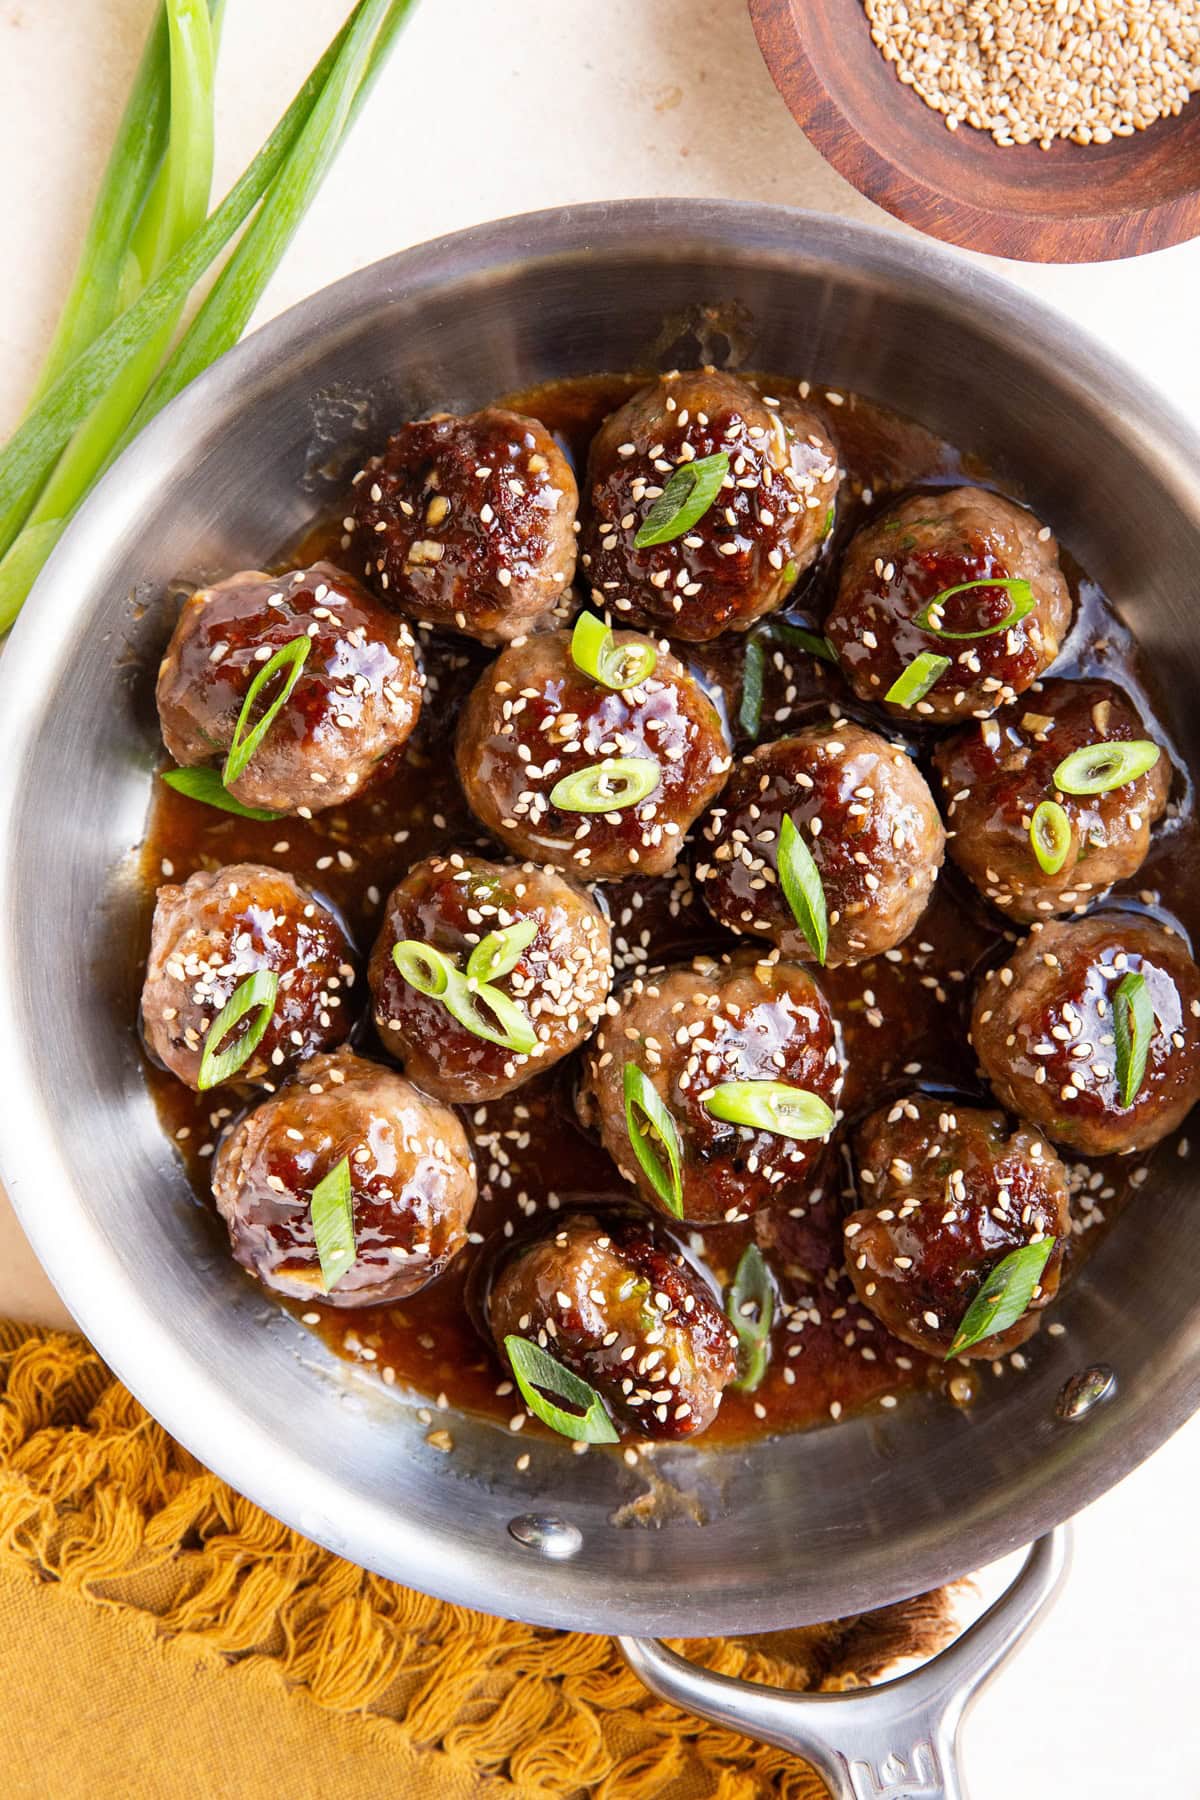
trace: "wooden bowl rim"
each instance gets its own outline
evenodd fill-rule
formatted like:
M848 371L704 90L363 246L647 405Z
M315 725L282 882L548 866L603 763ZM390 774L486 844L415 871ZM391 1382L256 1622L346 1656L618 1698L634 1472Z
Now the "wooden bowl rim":
M1097 207L1067 218L1044 211L978 205L930 182L925 176L895 161L882 143L866 136L844 111L809 54L800 25L786 0L748 0L749 14L763 60L793 119L825 160L859 192L914 229L964 248L1020 261L1085 263L1122 260L1172 247L1200 235L1200 185L1187 196L1173 195L1143 206ZM793 28L794 61L780 60L771 42L768 27L777 26L788 15ZM866 167L855 153L861 148L868 153ZM804 77L813 91L805 92Z

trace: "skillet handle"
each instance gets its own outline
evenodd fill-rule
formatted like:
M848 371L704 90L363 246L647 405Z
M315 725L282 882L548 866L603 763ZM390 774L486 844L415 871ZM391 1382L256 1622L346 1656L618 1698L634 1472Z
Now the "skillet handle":
M821 1774L836 1800L966 1800L958 1765L957 1740L965 1710L981 1686L1003 1663L1057 1592L1069 1564L1070 1532L1064 1525L1035 1542L1014 1582L979 1619L944 1650L916 1670L872 1688L825 1695L779 1690L716 1674L685 1660L657 1640L621 1637L618 1643L631 1668L657 1696L732 1730L799 1754Z

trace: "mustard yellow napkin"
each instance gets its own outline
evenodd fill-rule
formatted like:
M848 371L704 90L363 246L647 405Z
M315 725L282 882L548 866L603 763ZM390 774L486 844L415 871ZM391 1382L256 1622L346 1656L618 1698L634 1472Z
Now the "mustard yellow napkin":
M526 1627L438 1602L362 1571L280 1525L203 1468L149 1417L80 1338L0 1321L0 1654L4 1800L381 1800L803 1800L824 1796L824 1786L804 1764L677 1712L647 1695L607 1639ZM694 1643L686 1649L721 1671L794 1687L851 1685L876 1675L898 1654L928 1652L948 1636L948 1598L938 1594L860 1618L764 1638Z

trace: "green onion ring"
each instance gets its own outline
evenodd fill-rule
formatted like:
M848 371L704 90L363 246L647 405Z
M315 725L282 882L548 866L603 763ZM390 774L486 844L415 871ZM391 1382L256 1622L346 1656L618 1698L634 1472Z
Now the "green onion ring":
M1029 834L1032 849L1040 867L1047 875L1055 875L1062 869L1070 852L1072 835L1070 819L1065 811L1056 801L1044 800L1036 807L1030 823Z
M592 613L583 611L576 621L571 640L571 659L582 672L610 689L621 690L637 685L652 674L657 662L657 651L653 644L644 640L617 646L611 629Z
M950 666L951 658L929 652L922 652L904 668L885 694L884 701L909 709L924 698Z
M624 1064L623 1089L626 1128L630 1143L639 1164L664 1207L677 1218L683 1217L682 1170L682 1151L678 1131L672 1116L647 1075L634 1062ZM654 1131L666 1155L665 1169L650 1140L649 1129Z
M356 1251L349 1156L346 1155L326 1174L313 1190L310 1201L310 1216L325 1289L328 1293L356 1261Z
M262 822L276 821L283 815L275 811L247 806L228 793L218 771L212 768L200 766L165 770L160 774L164 784L192 800L244 818Z
M770 1271L757 1244L750 1242L742 1253L727 1297L726 1312L737 1334L739 1375L732 1386L742 1391L753 1392L758 1388L766 1371L768 1350L775 1309L775 1290Z
M959 641L980 639L1001 633L1024 618L1034 609L1035 601L1030 583L1024 578L1008 579L984 579L961 583L943 590L934 596L914 617L913 624L944 639ZM931 615L944 607L944 603L954 595L977 589L1003 589L1010 594L1010 611L1005 617L993 625L977 631L959 632L948 630L932 623Z
M418 940L403 940L393 946L392 956L394 964L405 980L420 993L433 998L440 998L446 993L451 976L457 972L453 960L442 952Z
M682 536L710 509L729 472L729 454L722 452L681 464L671 475L662 493L654 503L635 535L634 547L640 549L672 541Z
M1054 772L1054 785L1063 792L1075 795L1089 795L1107 792L1135 781L1155 766L1161 755L1160 747L1149 740L1113 740L1082 746L1061 760Z
M475 1036L521 1055L528 1056L537 1046L537 1034L528 1017L516 1003L498 988L488 983L472 986L458 970L453 970L445 993L440 998L453 1017ZM497 1023L493 1023L481 1013L481 1006L489 1009Z
M557 782L550 795L551 804L562 811L586 813L604 813L638 805L655 792L661 783L662 773L658 760L642 757L609 758L564 777Z
M311 647L311 639L305 634L289 641L265 662L250 684L237 721L222 773L222 780L227 788L239 779L295 687ZM254 725L247 729L254 704L269 681L286 667L290 670L280 690Z
M205 1091L224 1082L244 1066L262 1039L272 1019L279 986L279 976L274 970L260 969L243 979L213 1022L207 1034L197 1079L197 1090ZM219 1047L232 1028L255 1007L257 1012L246 1031L222 1052Z
M576 1442L611 1443L618 1441L618 1434L598 1392L533 1341L514 1334L505 1336L504 1345L518 1388L527 1407L543 1423L556 1432ZM554 1406L539 1389L545 1389L583 1409L580 1413Z

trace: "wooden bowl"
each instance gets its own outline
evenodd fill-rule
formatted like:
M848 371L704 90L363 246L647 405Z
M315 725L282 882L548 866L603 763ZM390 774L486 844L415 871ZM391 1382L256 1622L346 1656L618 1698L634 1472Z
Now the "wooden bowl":
M954 131L900 79L872 40L862 0L748 0L752 21L767 67L796 121L823 156L863 194L917 229L967 248L1028 261L1083 262L1130 257L1170 246L1200 233L1200 93L1176 116L1109 144L1082 146L1059 140L1046 152L1036 144L1001 147L986 132L964 125Z

